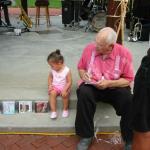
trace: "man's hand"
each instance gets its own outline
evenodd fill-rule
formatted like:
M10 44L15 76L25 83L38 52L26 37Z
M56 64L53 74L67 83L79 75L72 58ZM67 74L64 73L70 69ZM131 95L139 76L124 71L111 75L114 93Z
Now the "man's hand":
M89 82L91 81L90 76L88 73L84 73L82 76L82 80L88 83Z
M125 87L130 86L130 82L127 80L123 78L121 78L117 80L105 80L105 79L98 82L95 86L99 89L113 88L120 87Z
M104 80L106 79L99 81L95 86L99 89L105 89L109 87L110 87L111 80Z

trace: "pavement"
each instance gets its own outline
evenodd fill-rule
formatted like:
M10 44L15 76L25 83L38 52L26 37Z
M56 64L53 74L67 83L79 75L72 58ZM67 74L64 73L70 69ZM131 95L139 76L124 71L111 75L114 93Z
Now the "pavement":
M79 137L75 136L57 136L39 135L0 135L0 150L42 150L75 150L76 148L76 146L79 141ZM98 140L93 140L93 141L89 149L90 150L123 150L124 145L119 139L119 135L118 137L115 135L106 135L100 134L102 135L98 135Z
M62 104L61 97L58 98L58 108L59 116L57 120L51 120L49 117L49 113L35 113L34 108L32 112L22 114L17 112L12 115L4 115L1 108L0 121L0 132L9 132L11 135L11 132L33 132L37 133L41 132L56 133L74 133L74 123L76 111L76 105L77 99L76 97L77 81L79 78L76 66L83 49L85 45L94 40L96 33L91 31L85 32L85 28L88 22L81 20L80 27L74 28L68 28L66 29L62 23L60 9L57 16L51 16L51 26L47 28L45 19L42 15L40 26L37 28L33 27L30 32L26 32L21 34L21 36L16 36L12 31L5 28L0 28L0 102L7 101L33 101L33 105L35 101L48 101L47 88L47 78L49 70L49 67L46 61L48 54L56 49L60 49L65 58L65 63L71 68L73 77L73 83L71 95L70 100L70 116L66 119L61 118ZM99 103L97 107L95 118L95 127L96 131L101 132L114 132L119 131L119 120L120 118L116 116L115 112L112 107L106 104ZM127 37L129 30L126 29L125 32L124 45L129 48L133 56L133 60L134 64L135 72L139 66L142 58L146 53L149 46L148 41L128 42ZM15 13L10 14L11 22L13 26L22 25L18 18L19 12L17 13L12 9ZM34 23L35 18L34 14L29 13L29 17L31 14L31 19Z

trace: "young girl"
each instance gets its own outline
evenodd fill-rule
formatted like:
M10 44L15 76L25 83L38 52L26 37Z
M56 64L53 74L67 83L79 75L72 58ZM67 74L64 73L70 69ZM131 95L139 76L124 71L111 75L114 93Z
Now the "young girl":
M57 118L56 103L56 98L59 94L62 97L63 101L63 108L62 117L68 117L69 113L68 109L69 105L69 98L72 82L71 72L69 68L64 64L64 59L60 52L60 50L57 50L49 54L48 58L47 56L47 61L51 68L51 71L48 77L48 91L50 98L50 103L51 113L50 118L53 119Z

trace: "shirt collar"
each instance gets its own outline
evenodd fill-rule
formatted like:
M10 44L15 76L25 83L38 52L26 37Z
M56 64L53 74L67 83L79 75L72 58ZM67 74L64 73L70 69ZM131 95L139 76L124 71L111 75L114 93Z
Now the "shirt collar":
M115 53L114 55L115 47L115 43L111 53L107 55L106 59L109 59L107 58L114 60L115 58ZM99 56L103 56L101 54L96 51L96 44L94 49L95 53L95 57Z

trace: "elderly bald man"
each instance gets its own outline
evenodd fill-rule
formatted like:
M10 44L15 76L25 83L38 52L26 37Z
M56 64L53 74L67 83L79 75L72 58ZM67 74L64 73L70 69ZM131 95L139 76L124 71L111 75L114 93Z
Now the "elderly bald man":
M130 115L130 111L132 99L130 84L134 79L133 67L131 54L128 49L116 43L117 37L116 33L113 29L109 27L104 27L106 28L101 29L96 36L95 42L93 42L87 45L84 50L78 64L78 71L81 79L79 83L79 86L77 90L77 99L78 97L77 106L77 111L75 124L76 134L80 136L81 140L77 146L77 150L87 150L93 138L94 134L94 125L93 120L96 109L96 103L100 101L105 102L111 104L114 108L118 116L121 116L120 125L122 137L125 143L125 150L129 150L131 148L132 132L129 126Z

